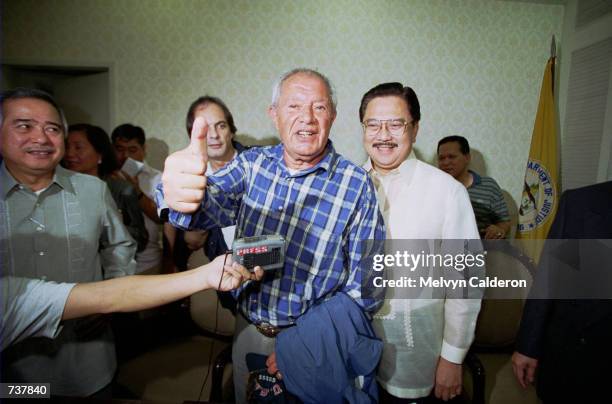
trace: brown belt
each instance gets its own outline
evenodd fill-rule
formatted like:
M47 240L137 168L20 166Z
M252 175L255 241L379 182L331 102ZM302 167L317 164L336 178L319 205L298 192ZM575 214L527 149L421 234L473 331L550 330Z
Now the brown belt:
M269 338L274 338L282 331L287 328L291 327L292 325L282 327L278 327L268 323L264 322L255 325L258 331L263 335Z

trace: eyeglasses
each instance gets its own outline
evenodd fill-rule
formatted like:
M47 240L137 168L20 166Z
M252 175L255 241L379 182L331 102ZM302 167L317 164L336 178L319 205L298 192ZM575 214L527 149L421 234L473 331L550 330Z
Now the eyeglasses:
M366 135L371 136L376 136L382 129L384 125L387 131L393 136L399 137L402 136L405 130L406 126L412 124L414 121L407 122L402 119L393 119L383 120L373 119L369 119L361 123Z

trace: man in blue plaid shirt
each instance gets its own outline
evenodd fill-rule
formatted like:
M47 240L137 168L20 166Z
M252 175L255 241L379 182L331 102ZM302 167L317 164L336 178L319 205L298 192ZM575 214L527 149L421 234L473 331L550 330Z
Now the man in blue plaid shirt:
M337 153L328 137L337 112L332 88L328 79L318 72L307 69L295 69L281 76L274 88L269 114L279 132L282 143L276 146L249 149L211 176L205 178L207 122L203 119L195 120L189 147L168 157L163 176L163 189L159 188L158 203L163 196L169 209L169 219L172 224L183 229L205 229L237 223L236 237L281 234L287 242L284 269L266 274L262 282L247 284L236 292L239 310L233 352L233 368L237 402L245 402L245 387L248 373L244 357L249 352L269 355L270 369L275 369L274 338L284 328L290 326L314 304L339 292L347 293L366 312L374 312L382 302L382 293L362 293L362 286L372 274L367 258L383 252L385 232L374 189L365 171Z

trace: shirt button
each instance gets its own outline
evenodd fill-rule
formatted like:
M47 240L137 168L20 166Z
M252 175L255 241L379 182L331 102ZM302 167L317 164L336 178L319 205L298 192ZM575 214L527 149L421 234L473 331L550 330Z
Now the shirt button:
M45 254L45 252L44 251L40 251L39 254L39 256L44 256Z
M279 206L277 209L278 211L282 211L283 210L283 206Z

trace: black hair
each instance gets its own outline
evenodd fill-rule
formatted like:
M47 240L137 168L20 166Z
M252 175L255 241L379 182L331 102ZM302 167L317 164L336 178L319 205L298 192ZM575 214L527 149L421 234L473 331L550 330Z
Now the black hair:
M52 95L42 90L23 87L17 87L17 88L0 92L0 123L3 121L4 111L3 109L5 101L30 98L41 100L48 103L56 109L61 121L62 128L66 133L67 127L66 119L63 112L55 100Z
M207 105L208 104L215 104L221 108L223 112L231 133L236 135L237 129L234 122L233 117L229 109L226 105L220 98L207 95L200 97L193 102L190 106L187 113L186 120L186 129L189 137L191 136L191 132L193 127L193 123L195 119L195 113L198 107Z
M144 130L140 127L129 123L125 123L116 127L113 131L111 135L112 142L115 143L119 137L128 141L136 139L138 143L142 146L145 144L146 138Z
M362 98L359 111L359 118L362 123L367 106L371 100L379 97L396 96L406 100L410 114L414 121L419 122L421 117L420 106L417 95L411 87L405 86L398 82L392 82L390 83L386 83L380 84L367 91Z
M470 153L470 148L469 143L466 138L458 135L451 135L453 136L449 136L442 138L438 143L437 150L439 153L439 149L442 144L453 142L457 142L459 145L460 150L463 155L466 155Z
M101 162L98 166L98 171L99 177L103 179L119 168L115 152L108 135L102 128L90 124L80 123L80 124L69 125L68 133L73 132L82 132L86 134L87 139L92 146L101 156Z

